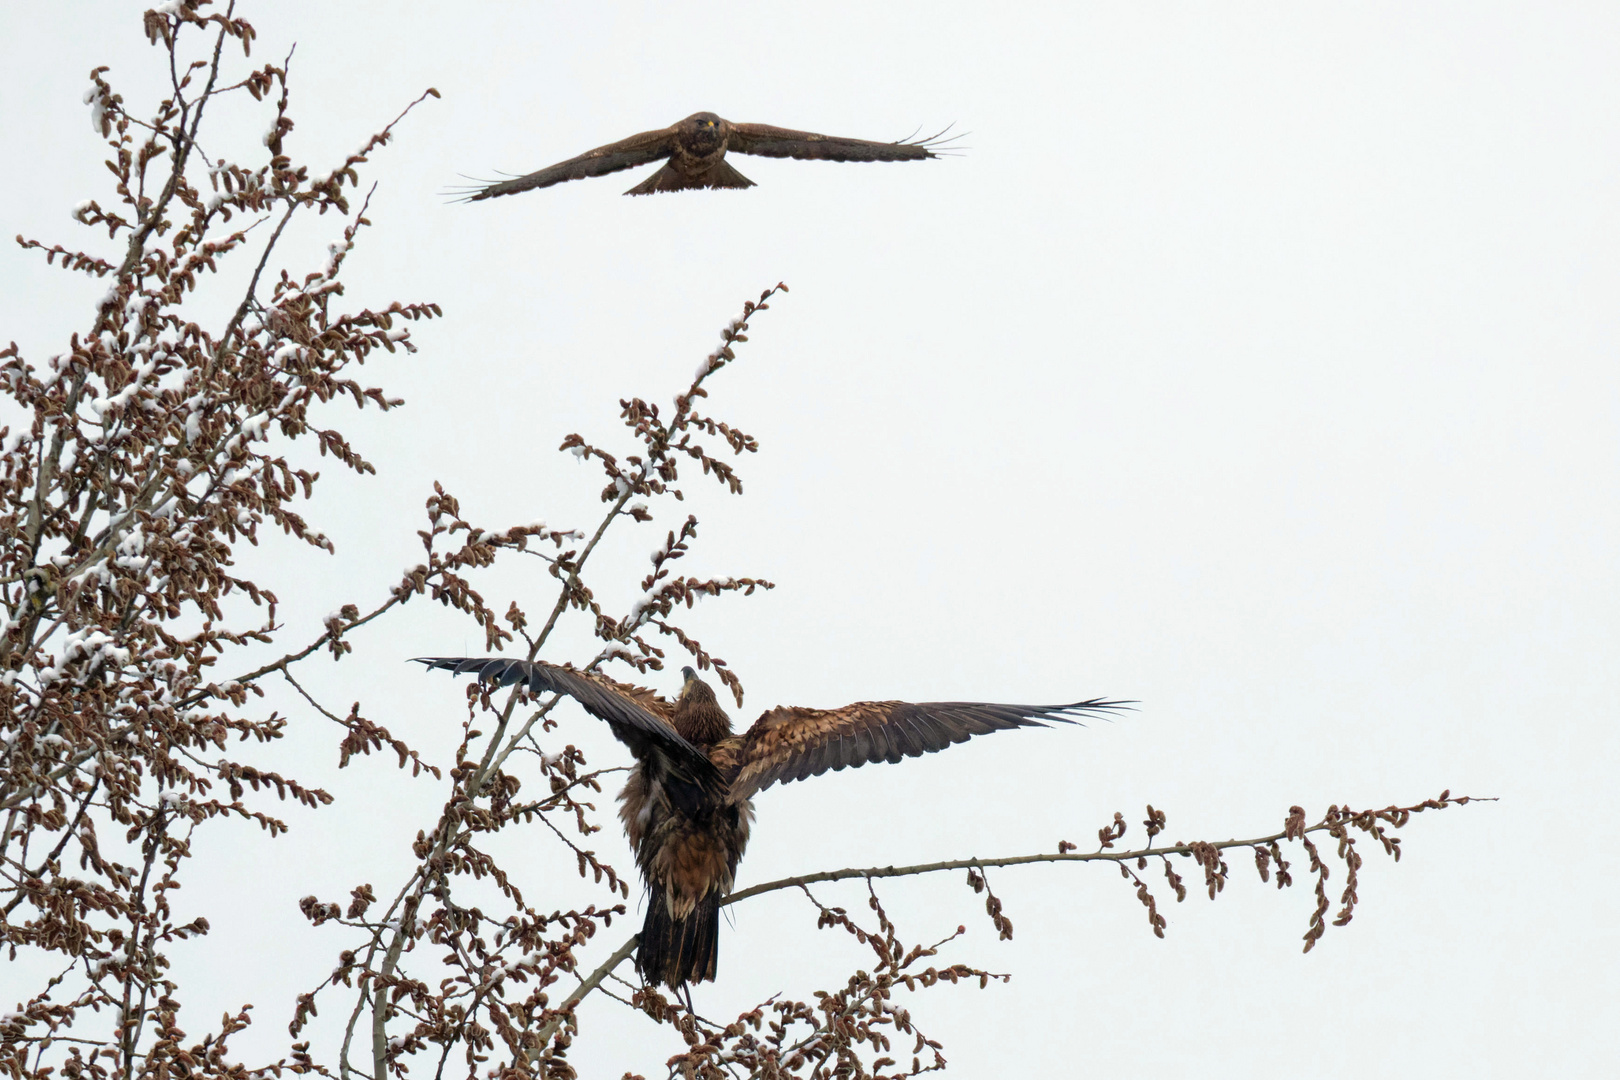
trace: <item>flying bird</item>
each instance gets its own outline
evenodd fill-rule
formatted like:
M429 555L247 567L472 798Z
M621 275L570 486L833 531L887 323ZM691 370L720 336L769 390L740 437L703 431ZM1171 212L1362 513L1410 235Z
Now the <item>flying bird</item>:
M671 702L651 691L573 667L498 658L418 658L431 669L473 674L483 683L503 686L523 682L531 693L550 692L571 696L588 712L606 721L637 760L620 798L619 813L650 896L638 946L637 966L645 982L680 989L688 983L715 978L721 901L731 890L753 817L752 796L771 785L879 761L898 762L989 732L1104 715L1129 703L1098 698L1066 705L1039 706L962 702L861 701L834 710L781 706L765 712L744 734L736 735L712 688L687 666L678 698Z
M728 151L767 157L854 162L918 160L942 156L933 150L943 144L939 136L912 141L882 142L837 137L758 124L734 124L711 112L698 112L669 127L638 134L523 176L466 190L468 201L477 201L578 179L599 176L667 159L663 167L624 193L630 195L708 188L745 188L756 186L724 160Z

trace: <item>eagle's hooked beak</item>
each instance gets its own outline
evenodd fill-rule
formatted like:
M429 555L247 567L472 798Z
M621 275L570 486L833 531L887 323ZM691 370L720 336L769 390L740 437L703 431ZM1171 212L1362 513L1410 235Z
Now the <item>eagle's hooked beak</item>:
M682 692L683 696L689 686L698 680L698 673L692 666L686 666L682 668L683 681Z

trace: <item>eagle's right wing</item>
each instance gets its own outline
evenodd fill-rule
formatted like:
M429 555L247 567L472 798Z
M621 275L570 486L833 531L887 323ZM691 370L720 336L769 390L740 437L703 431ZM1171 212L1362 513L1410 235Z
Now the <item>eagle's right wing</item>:
M601 176L667 158L674 150L675 127L636 134L626 139L594 149L578 156L526 175L469 189L458 193L466 196L466 201L476 201L549 186L566 181Z
M573 697L589 713L608 722L615 735L628 746L639 762L657 758L676 776L713 791L719 784L719 774L706 755L676 732L671 721L673 705L647 689L618 682L603 675L543 662L492 657L484 658L415 658L430 669L450 670L453 674L472 673L482 682L503 686L524 682L532 693L551 692Z

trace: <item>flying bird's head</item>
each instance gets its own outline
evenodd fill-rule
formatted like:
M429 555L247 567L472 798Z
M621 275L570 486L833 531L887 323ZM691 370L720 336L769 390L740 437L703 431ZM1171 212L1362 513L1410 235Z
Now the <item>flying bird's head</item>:
M709 112L699 112L688 117L680 123L680 142L689 151L699 153L707 153L723 145L729 132L729 125L716 114Z

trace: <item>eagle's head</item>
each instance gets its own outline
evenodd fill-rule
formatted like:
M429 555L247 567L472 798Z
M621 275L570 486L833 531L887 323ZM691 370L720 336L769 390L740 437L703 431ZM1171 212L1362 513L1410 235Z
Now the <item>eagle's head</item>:
M677 700L673 718L676 729L685 739L700 745L708 745L731 734L730 720L718 703L713 689L698 677L696 670L689 666L682 669L684 682Z
M683 683L677 698L679 702L695 705L701 703L715 703L717 699L712 687L700 678L697 671L691 666L682 667Z
M727 138L729 126L722 118L711 112L698 112L681 121L681 142L689 152L707 153L722 145Z

